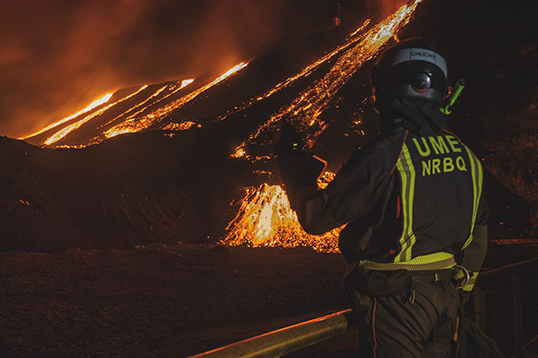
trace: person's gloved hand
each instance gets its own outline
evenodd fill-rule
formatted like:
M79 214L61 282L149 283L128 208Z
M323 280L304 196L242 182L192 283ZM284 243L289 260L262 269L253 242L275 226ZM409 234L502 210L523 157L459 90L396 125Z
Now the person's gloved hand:
M358 279L356 270L348 270L348 272L344 278L343 283L343 287L346 300L349 306L354 312L359 313L368 309L372 301L370 297L366 295L361 294L358 290L357 279Z
M303 142L300 136L291 125L287 121L283 120L279 138L274 145L274 151L277 157L277 162L281 177L286 188L288 196L293 207L295 203L294 197L299 189L308 186L317 188L317 180L319 176L325 168L327 163L321 159L303 150Z
M300 154L305 154L302 152L303 146L303 142L299 134L295 130L290 123L282 119L282 124L281 129L279 133L280 137L276 142L273 147L276 155L279 162L279 166L286 166L292 156Z
M466 268L460 265L457 265L452 268L452 281L457 288L460 289L464 287L469 283L470 275Z
M460 293L460 299L462 307L465 307L469 301L471 294L472 285L469 284L470 277L470 273L463 266L457 265L452 270L452 281Z

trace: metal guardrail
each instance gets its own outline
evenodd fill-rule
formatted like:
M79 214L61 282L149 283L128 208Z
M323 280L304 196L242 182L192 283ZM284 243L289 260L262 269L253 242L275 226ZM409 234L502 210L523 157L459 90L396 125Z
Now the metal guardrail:
M358 317L350 310L345 310L257 336L200 354L188 357L189 358L276 358L344 333L358 325ZM507 276L511 276L512 284L511 288L514 319L514 335L513 333L515 351L513 355L517 358L523 358L523 350L524 342L521 297L521 284L518 274L525 270L538 270L538 258L479 273L474 290L474 319L479 328L487 334L486 319L486 309L483 286ZM466 339L462 339L462 357L466 357ZM466 332L460 332L460 337L466 337ZM538 280L538 274L534 276Z
M238 342L210 351L189 357L192 358L276 358L341 334L357 326L357 316L350 310L347 310L321 317L261 335Z

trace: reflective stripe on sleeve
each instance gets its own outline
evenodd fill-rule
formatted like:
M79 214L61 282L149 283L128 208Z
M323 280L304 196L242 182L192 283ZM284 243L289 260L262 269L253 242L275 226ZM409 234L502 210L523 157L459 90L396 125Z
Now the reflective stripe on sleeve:
M473 229L475 225L479 204L480 199L482 192L483 173L481 165L477 158L473 154L466 146L465 148L469 158L471 168L471 172L473 187L473 209L470 234L468 238L463 246L461 250L465 249L472 241L473 237Z
M412 248L416 240L413 230L413 207L415 184L416 174L407 145L405 143L397 163L397 169L400 173L402 185L402 193L401 197L402 201L403 217L403 226L402 235L400 239L401 251L394 259L394 263L405 262L411 259L412 255Z

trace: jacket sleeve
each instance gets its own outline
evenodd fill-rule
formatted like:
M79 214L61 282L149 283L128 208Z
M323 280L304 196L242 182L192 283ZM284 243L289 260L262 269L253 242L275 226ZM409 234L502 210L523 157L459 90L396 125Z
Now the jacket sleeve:
M488 208L483 192L480 200L478 216L473 229L471 243L461 252L459 263L469 271L470 278L462 289L465 291L470 292L474 287L477 277L485 258L487 250L487 241L488 243L487 228ZM458 278L463 280L463 277ZM461 276L463 273L458 274Z
M388 135L381 136L364 148L356 151L348 162L341 167L333 181L324 190L319 190L315 181L294 178L304 178L304 173L312 172L306 164L311 158L297 156L285 165L278 165L292 206L296 212L300 223L305 231L310 234L319 235L363 217L378 201L383 195L391 179L393 170L405 138L405 129ZM311 179L311 175L306 175Z
M395 160L393 155L388 155L384 151L370 149L361 151L357 151L347 163L343 165L332 182L324 190L317 190L312 187L298 189L296 197L297 205L293 208L297 211L299 222L307 233L318 235L358 219L367 214L383 194L391 176L391 171L394 166Z

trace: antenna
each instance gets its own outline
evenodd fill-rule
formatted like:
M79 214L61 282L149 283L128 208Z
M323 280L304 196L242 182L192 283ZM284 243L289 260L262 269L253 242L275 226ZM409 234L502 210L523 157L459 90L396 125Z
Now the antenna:
M341 22L340 13L341 13L342 5L341 3L337 3L336 6L336 15L333 19L333 27L335 28L339 26L340 26Z

